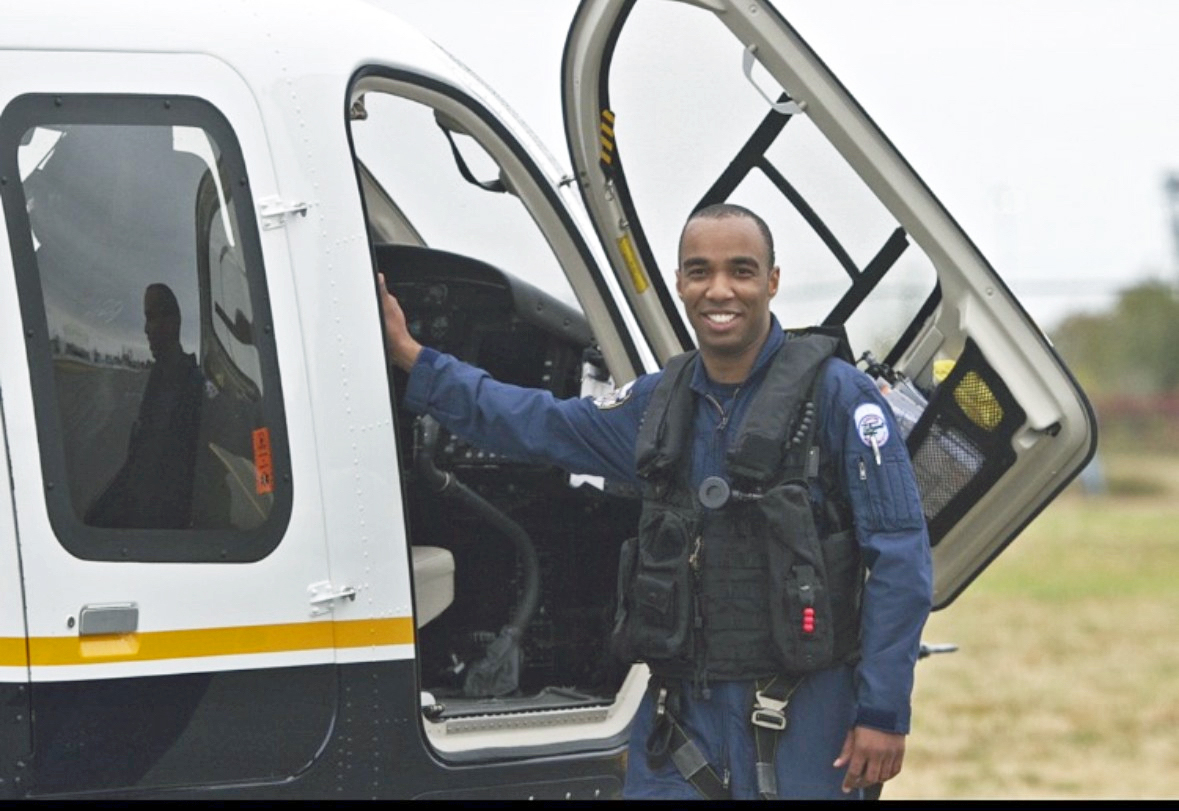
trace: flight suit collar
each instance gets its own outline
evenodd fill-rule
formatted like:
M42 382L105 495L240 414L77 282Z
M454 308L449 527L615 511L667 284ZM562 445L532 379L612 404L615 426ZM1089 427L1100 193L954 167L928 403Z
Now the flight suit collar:
M734 387L724 388L744 388L749 381L762 374L772 358L785 339L785 335L776 317L771 313L770 330L758 354L746 380ZM713 394L720 385L711 381L701 361L698 356L695 362L689 389L700 395Z

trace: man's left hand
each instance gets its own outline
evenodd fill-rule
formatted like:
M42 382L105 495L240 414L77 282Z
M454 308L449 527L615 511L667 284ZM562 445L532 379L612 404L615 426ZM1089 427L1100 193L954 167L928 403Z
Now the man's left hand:
M842 789L846 793L887 781L897 775L901 770L905 747L905 735L886 732L868 727L858 726L848 732L840 754L833 764L835 768L847 767Z

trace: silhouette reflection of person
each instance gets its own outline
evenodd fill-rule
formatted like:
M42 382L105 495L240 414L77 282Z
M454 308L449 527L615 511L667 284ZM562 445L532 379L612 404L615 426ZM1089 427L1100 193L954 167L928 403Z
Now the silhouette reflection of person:
M67 792L79 789L121 789L140 785L190 725L213 677L211 673L192 673L159 678L117 679L50 684L38 713L38 738L34 745L39 762L38 787L49 792ZM172 289L157 282L146 287L143 300L146 334L153 361L131 434L124 463L84 516L85 523L95 527L177 529L192 525L194 470L205 383L194 355L185 353L180 342L181 311Z
M181 312L173 291L166 284L154 283L146 288L144 296L145 331L153 361L137 416L132 426L126 459L112 481L86 512L85 523L93 526L131 528L185 528L192 520L193 480L204 387L204 381L194 355L185 353L180 342Z

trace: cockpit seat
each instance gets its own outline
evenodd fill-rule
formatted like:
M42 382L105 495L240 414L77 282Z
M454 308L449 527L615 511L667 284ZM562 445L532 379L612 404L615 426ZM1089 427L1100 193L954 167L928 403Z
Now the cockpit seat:
M420 628L439 615L454 601L454 577L455 565L452 553L444 548L429 546L412 546L412 557L414 582L416 626Z

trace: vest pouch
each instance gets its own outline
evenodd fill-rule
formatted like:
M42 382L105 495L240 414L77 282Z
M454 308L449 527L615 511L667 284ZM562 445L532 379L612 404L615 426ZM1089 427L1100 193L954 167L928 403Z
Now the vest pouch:
M639 539L630 539L623 546L619 571L618 602L611 642L612 653L625 661L673 659L685 655L689 648L692 616L692 583L688 561L692 544L694 520L674 510L657 508L643 512Z
M860 621L860 610L864 579L858 542L853 530L849 529L827 536L822 545L823 555L826 564L831 605L835 612L835 645L834 656L837 661L842 661L858 650Z
M634 572L637 565L638 540L635 536L624 541L620 548L619 565L616 590L616 603L614 621L609 644L611 652L618 658L628 662L634 659L634 654L629 648L624 632L629 616L628 606L629 594L634 577Z
M768 545L768 558L770 605L770 628L775 652L785 672L800 673L824 669L834 663L836 619L831 598L826 561L815 527L807 485L800 482L788 482L772 488L757 504Z

